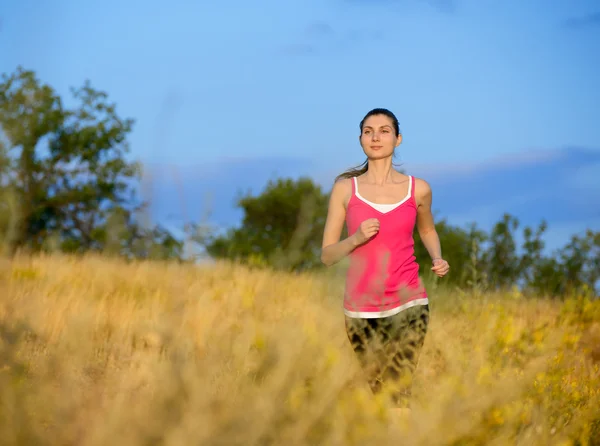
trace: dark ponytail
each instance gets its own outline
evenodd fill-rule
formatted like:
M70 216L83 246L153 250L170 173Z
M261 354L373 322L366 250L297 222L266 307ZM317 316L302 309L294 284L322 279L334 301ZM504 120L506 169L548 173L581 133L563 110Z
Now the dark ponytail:
M350 169L342 173L335 178L335 182L336 182L342 179L347 179L359 176L367 172L368 170L368 159L363 162L363 163L356 167Z
M392 121L396 136L400 136L400 131L398 119L396 117L392 112L386 109L382 108L375 108L367 113L361 121L359 125L360 131L362 135L364 121L371 116L378 115L384 115L388 117ZM368 170L368 158L365 162L358 166L350 169L342 173L335 178L335 182L336 182L342 179L347 179L359 176L367 172Z

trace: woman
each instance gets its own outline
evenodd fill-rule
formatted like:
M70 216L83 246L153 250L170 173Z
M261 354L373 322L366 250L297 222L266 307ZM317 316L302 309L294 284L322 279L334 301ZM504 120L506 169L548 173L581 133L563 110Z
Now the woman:
M389 385L395 407L403 414L408 414L412 379L427 330L429 319L428 296L419 278L419 268L414 253L413 231L416 224L420 237L432 259L432 271L441 278L449 272L449 265L442 257L439 238L435 229L431 208L432 193L427 181L400 173L393 168L392 159L402 140L398 122L393 113L385 109L375 109L370 111L360 123L360 143L368 159L361 167L352 169L338 176L332 189L324 232L321 259L329 267L349 255L350 265L347 273L344 306L347 335L367 374L370 387L375 393ZM344 222L350 236L340 241Z

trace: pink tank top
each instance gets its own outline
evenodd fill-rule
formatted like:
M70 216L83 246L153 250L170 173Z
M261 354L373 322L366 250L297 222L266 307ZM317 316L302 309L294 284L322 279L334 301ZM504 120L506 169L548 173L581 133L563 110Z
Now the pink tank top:
M380 221L380 230L370 241L354 250L350 255L350 265L347 273L344 302L344 311L347 316L361 318L373 318L390 316L412 306L428 304L428 297L419 277L419 267L414 254L413 230L416 222L417 206L414 195L415 188L414 177L409 176L409 186L407 196L399 202L392 205L379 205L368 201L359 194L356 176L352 180L352 194L347 207L346 222L349 234L353 234L364 220L375 218Z

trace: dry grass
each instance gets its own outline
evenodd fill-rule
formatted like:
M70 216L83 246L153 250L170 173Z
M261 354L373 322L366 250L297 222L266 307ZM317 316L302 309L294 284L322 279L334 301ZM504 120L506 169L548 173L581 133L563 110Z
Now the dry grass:
M5 445L303 445L497 445L600 444L600 303L580 298L563 303L524 299L517 295L473 297L438 292L432 296L432 319L415 385L415 422L406 428L390 423L392 415L381 398L374 398L366 388L345 336L340 299L343 283L317 275L294 276L224 264L202 268L148 263L131 264L94 257L80 259L52 256L18 259L0 264L0 444Z

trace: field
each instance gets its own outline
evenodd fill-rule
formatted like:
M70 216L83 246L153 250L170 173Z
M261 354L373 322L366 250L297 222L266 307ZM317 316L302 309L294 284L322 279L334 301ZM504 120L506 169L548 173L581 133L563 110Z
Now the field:
M367 389L345 335L340 303L343 282L331 275L289 275L224 263L205 267L152 263L128 263L96 257L75 258L55 256L3 260L0 264L0 444L11 445L381 445L600 445L600 302L576 296L562 300L525 299L516 292L504 295L431 289L431 323L417 373L414 391L414 422L409 425L394 423L382 397L374 398Z

